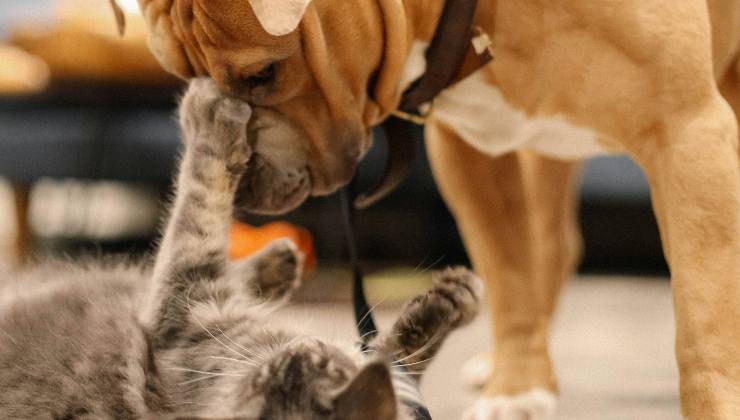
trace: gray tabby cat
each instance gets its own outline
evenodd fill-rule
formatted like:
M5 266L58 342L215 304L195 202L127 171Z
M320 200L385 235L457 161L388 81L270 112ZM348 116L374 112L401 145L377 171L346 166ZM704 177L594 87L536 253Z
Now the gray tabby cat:
M252 153L245 132L250 113L249 105L221 95L210 80L194 80L181 104L180 119L186 146L180 169L175 201L153 269L102 262L72 265L52 263L10 279L9 274L0 281L0 419L82 419L189 418L385 420L410 418L400 399L413 397L414 384L449 332L476 316L481 285L472 273L458 268L435 274L436 286L408 304L390 332L376 339L370 352L270 328L268 314L272 303L285 301L298 285L302 258L290 242L278 241L253 258L234 263L227 263L227 236L235 189Z

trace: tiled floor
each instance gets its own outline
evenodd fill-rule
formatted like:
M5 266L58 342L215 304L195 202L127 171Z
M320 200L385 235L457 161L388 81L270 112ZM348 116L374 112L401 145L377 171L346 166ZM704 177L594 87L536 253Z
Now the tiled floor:
M669 285L667 281L605 277L587 277L572 282L566 291L555 324L552 348L560 380L562 394L558 418L570 420L627 419L679 419L677 373L673 356L674 327ZM487 322L482 316L473 325L458 333L447 343L425 379L424 392L435 420L459 420L462 411L474 401L475 395L464 389L459 376L460 365L469 357L487 348L488 338ZM330 336L351 338L354 330L349 306L340 304L297 305L278 312L281 321L294 324L297 318L307 326ZM379 309L381 326L392 322L396 309Z

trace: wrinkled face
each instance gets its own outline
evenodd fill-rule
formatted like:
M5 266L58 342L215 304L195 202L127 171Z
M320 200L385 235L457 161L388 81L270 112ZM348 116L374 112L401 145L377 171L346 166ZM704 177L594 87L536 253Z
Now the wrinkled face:
M396 420L396 402L387 367L378 363L360 367L339 349L316 340L291 345L271 357L255 376L244 386L245 392L240 398L242 405L235 411L243 413L243 418L251 420L273 419L294 420Z
M383 36L376 3L362 0L343 2L315 0L310 4L297 29L285 35L275 36L267 32L247 0L215 0L204 2L185 0L140 0L141 5L150 27L150 45L157 58L172 72L184 78L210 75L223 91L246 101L253 107L253 117L249 125L250 140L254 142L255 154L240 187L237 203L246 210L267 213L280 213L296 207L309 195L329 194L350 180L360 159L370 146L370 127L378 118L378 107L368 99L368 89L382 60Z

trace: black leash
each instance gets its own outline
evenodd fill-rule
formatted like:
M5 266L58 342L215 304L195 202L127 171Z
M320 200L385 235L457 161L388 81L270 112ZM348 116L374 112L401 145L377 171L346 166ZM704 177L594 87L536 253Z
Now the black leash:
M348 253L353 275L353 286L352 290L353 304L355 319L363 350L367 350L368 344L378 333L373 315L367 301L364 286L364 278L360 262L354 230L354 221L355 209L353 205L354 198L353 193L353 183L351 183L340 191L340 202L342 217L342 224Z
M352 182L339 193L342 225L353 275L353 308L361 345L363 350L369 350L369 342L379 334L375 322L374 317L367 301L364 285L364 276L361 268L354 227L355 208L352 204L354 200L353 189ZM408 409L414 420L433 420L427 408L417 401L403 399L400 403ZM418 380L409 385L416 386L420 402L422 397L418 391Z

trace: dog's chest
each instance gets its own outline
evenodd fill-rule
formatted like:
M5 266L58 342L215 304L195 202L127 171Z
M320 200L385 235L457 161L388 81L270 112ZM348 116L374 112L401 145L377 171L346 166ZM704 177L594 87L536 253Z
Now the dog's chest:
M435 101L434 117L452 129L465 141L482 152L495 156L522 149L529 149L550 157L561 159L582 159L607 152L598 141L598 135L592 130L574 126L560 116L542 117L531 117L507 103L499 89L487 82L482 70L444 92Z
M561 117L530 117L507 102L498 88L486 81L484 73L485 70L481 70L441 94L435 101L434 117L457 133L465 141L482 152L495 156L522 149L529 149L554 158L565 159L582 159L607 152L599 142L597 134L591 130L574 126ZM417 41L411 50L401 85L402 90L425 71L426 64L424 56L428 44Z

